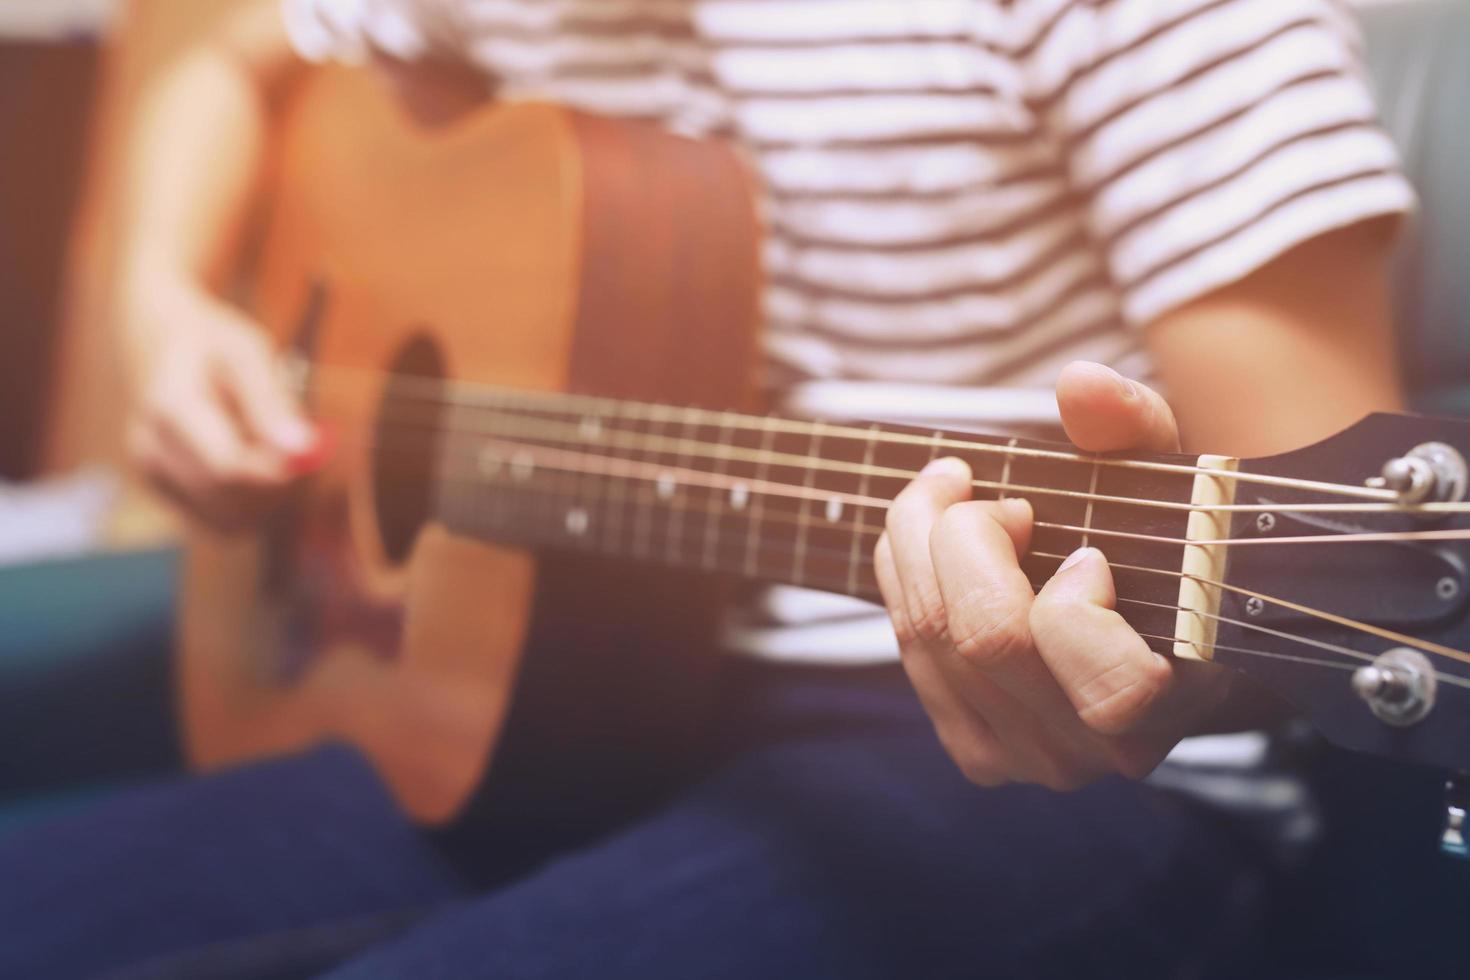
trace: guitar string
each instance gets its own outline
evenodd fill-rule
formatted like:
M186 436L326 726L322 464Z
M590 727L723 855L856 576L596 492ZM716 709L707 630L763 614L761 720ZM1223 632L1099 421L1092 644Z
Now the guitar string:
M486 437L472 456L482 459L487 450L499 448L510 456L498 465L512 465L518 455L535 459L574 457L605 460L632 468L657 472L641 475L601 470L603 475L637 479L667 479L728 490L741 483L749 492L791 497L821 502L835 500L855 506L888 508L891 499L768 480L745 479L733 475L709 474L704 471L544 446ZM1332 543L1402 542L1470 539L1470 528L1355 533L1351 532L1277 537L1232 537L1193 540L1185 538L1042 521L1035 521L1035 527L1176 546L1302 545ZM1024 496L1034 493L1055 493L1047 488L989 481L973 481L976 486ZM768 457L775 455L777 460L802 458L788 453L751 453L744 461L783 466L780 461L773 463ZM1068 495L1109 503L1137 502L1131 499L1091 493L1067 493ZM895 479L903 478L907 471L893 470L885 474ZM598 473L595 468L576 471Z
M1111 562L1112 567L1191 580L1208 587L1221 589L1254 598L1361 632L1460 662L1470 664L1470 653L1355 620L1278 597L1271 596L1235 585L1179 571Z
M1203 577L1165 569L1114 563L1114 567L1190 579L1204 585L1252 597L1361 632L1370 634L1454 660L1470 663L1470 653L1375 626L1287 600ZM670 471L667 467L562 450L549 450L558 458L591 458L604 463L617 463L636 472L640 466L658 470L659 477ZM695 472L698 482L718 489L730 486L729 480ZM777 484L771 485L787 495L801 497L809 488ZM590 471L607 476L624 476L605 467ZM528 451L546 448L520 445L519 450ZM588 472L573 464L568 464L573 472ZM830 495L819 492L818 499L828 499ZM878 506L887 506L886 502L879 502Z
M1163 603L1118 595L1117 602L1147 607L1175 613L1185 612L1321 649L1365 662L1375 660L1373 654L1315 638L1308 637L1230 617ZM1257 656L1352 670L1354 665L1318 660L1254 648L1215 643L1212 648ZM847 552L808 542L808 552L824 554L832 561L842 563L848 560ZM764 545L763 552L784 558L796 555L799 551L782 540ZM1434 669L1435 677L1447 684L1470 689L1470 679ZM702 532L693 530L686 534L666 528L665 542L676 540L688 545ZM724 508L682 504L683 509L717 516L729 514ZM777 512L769 515L767 520L793 526L801 523L797 518ZM1193 641L1140 632L1144 638L1174 643L1182 642L1199 645ZM1028 552L1030 557L1062 561L1065 556L1038 551ZM1115 563L1113 567L1144 571L1162 571ZM881 529L862 524L862 530L871 535L881 534ZM576 491L552 490L570 496L577 496ZM683 548L676 551L671 547L667 554L683 554ZM862 564L871 570L871 559L865 559ZM600 547L595 540L590 542L592 549ZM1040 584L1031 579L1032 588L1039 588Z
M972 480L972 487L1022 495L1038 495L1185 512L1240 513L1284 513L1315 512L1420 515L1470 512L1470 504L1433 502L1414 505L1366 503L1324 503L1200 504L1143 497L1130 497L990 480ZM816 459L796 454L626 432L614 432L624 438L614 441L615 447L662 455L691 455L797 469L816 469L830 472L905 480L916 477L918 470ZM423 423L399 423L399 431L444 431L452 435L519 436L547 439L565 444L586 445L582 427L563 423L542 423L534 427L519 423L526 417L500 414L513 424L484 427L446 427ZM1201 470L1214 476L1223 471ZM691 452L690 443L700 448Z
M419 397L426 402L493 411L498 401L512 408L511 403L535 404L578 403L597 407L597 413L631 419L676 416L702 420L699 425L721 425L758 431L769 428L805 436L812 435L812 423L772 416L758 416L702 408L665 406L652 403L570 393L546 393L452 380L428 379L336 365L314 365L311 374L339 375L349 373L390 380L395 394L402 394L405 387L427 387L431 393ZM1058 460L1134 469L1228 479L1320 493L1342 495L1398 504L1398 495L1391 490L1348 484L1217 469L1188 464L1104 456L1034 447L998 445L949 437L939 439L903 433L880 431L878 441L896 444ZM828 423L823 435L865 441L873 433L866 427ZM442 396L444 387L472 388L478 400ZM544 414L577 417L586 415L588 411L553 408L536 409Z
M1083 527L1035 520L1032 526L1046 529L1089 534L1177 546L1228 547L1251 545L1292 545L1330 543L1378 543L1470 539L1470 528L1421 530L1417 531L1360 533L1352 532L1277 537L1192 539L1125 531Z
M1215 644L1215 648L1232 652L1272 659L1299 663L1312 666L1342 670L1357 670L1354 665L1314 658L1221 644ZM1178 638L1141 632L1140 636L1146 639L1158 640L1167 643L1192 642Z

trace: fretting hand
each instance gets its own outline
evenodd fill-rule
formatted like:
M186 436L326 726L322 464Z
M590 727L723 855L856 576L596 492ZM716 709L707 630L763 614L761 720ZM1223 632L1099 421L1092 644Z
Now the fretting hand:
M1104 554L1093 547L1075 551L1037 595L1020 567L1032 528L1032 508L1024 500L971 501L971 472L963 461L948 457L931 463L893 502L874 556L879 582L899 641L903 663L948 753L972 782L987 786L1019 781L1068 790L1114 772L1137 778L1150 772L1179 739L1198 730L1229 694L1229 673L1205 664L1177 661L1152 651L1115 610L1113 579ZM1167 451L1179 448L1173 413L1158 394L1100 365L1078 362L1063 371L1056 388L1063 425L1074 444L1087 451Z

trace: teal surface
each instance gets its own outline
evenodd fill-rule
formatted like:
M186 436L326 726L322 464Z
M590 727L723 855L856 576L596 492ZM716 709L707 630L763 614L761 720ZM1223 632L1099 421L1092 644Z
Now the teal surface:
M79 806L119 785L179 769L181 755L173 705L171 636L179 567L177 551L171 549L90 556L28 565L0 567L0 802L0 833L34 819Z
M58 657L85 657L99 654L117 639L119 631L171 617L178 578L178 553L174 548L109 554L14 566L0 566L0 684L6 674L55 662Z

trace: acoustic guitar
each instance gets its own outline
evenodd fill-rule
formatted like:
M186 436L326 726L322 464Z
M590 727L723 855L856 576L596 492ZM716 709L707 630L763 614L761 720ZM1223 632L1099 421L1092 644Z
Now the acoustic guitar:
M181 705L191 757L206 768L344 738L370 756L410 815L434 825L460 813L484 775L517 689L542 643L582 645L610 657L688 665L690 691L730 579L789 583L877 599L871 556L888 502L930 458L956 454L973 466L976 497L1026 496L1037 516L1025 570L1039 586L1079 544L1099 545L1112 563L1120 612L1157 651L1237 668L1295 703L1325 735L1344 746L1452 769L1470 769L1470 505L1465 500L1470 422L1377 414L1324 443L1274 458L1085 455L1066 445L837 420L807 421L751 413L760 229L746 172L730 148L540 105L500 106L442 132L420 133L357 73L326 70L307 81L286 112L254 308L278 339L311 411L334 436L337 451L259 535L244 540L197 533L190 544L181 629Z

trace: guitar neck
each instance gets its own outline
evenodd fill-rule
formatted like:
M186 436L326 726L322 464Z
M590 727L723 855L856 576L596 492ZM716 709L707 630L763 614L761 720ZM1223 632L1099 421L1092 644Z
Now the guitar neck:
M1103 549L1114 565L1120 612L1163 650L1175 635L1180 579L1149 570L1183 568L1188 506L1158 507L1158 502L1188 505L1196 491L1195 456L1138 456L1141 466L1120 466L1063 444L876 424L840 424L745 415L567 395L532 394L488 389L446 401L437 421L436 513L456 533L529 548L580 551L825 590L873 600L880 598L871 559L889 503L927 462L942 455L963 458L973 469L976 499L1022 496L1032 503L1037 520L1023 568L1038 588L1072 549L1089 544Z

